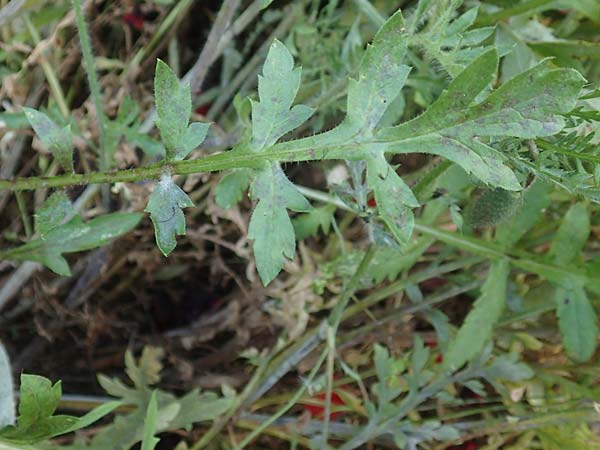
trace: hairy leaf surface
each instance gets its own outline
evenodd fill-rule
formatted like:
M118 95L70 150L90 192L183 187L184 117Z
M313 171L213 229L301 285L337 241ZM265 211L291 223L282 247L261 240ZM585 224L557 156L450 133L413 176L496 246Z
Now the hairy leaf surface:
M512 171L505 165L503 156L486 142L488 138L508 137L531 138L556 134L564 127L564 121L559 115L573 109L584 80L578 72L570 69L551 69L549 61L544 61L531 69L516 76L493 91L482 101L476 101L491 82L497 71L498 55L494 48L479 56L452 81L447 89L427 111L417 118L398 126L384 130L377 136L383 141L388 142L390 151L397 152L420 152L437 154L453 161L488 184L510 190L519 190L520 186Z
M82 221L81 217L76 216L63 225L57 226L46 232L43 238L35 239L24 245L7 251L2 256L7 259L35 261L45 265L59 275L70 276L70 270L67 262L61 254L78 252L102 246L111 240L132 230L139 222L143 215L139 213L113 213L98 217L86 222Z
M313 113L312 109L303 105L298 105L291 107L300 85L301 73L301 68L294 68L293 58L285 46L276 39L271 46L263 67L263 74L259 76L258 87L260 102L252 102L252 150L259 151L274 144L280 137L304 123Z
M305 198L287 178L278 164L274 163L260 172L252 184L251 191L252 198L259 201L253 212L249 227L248 237L254 241L253 245L257 268L262 281L266 285L275 278L281 269L286 258L293 258L295 250L295 237L292 223L286 209L301 212L308 211L311 207Z
M158 59L154 83L156 108L158 116L156 124L160 131L162 140L166 149L167 157L174 160L182 160L195 148L203 142L209 129L210 123L193 123L188 126L192 109L191 93L189 83L181 86L176 74L162 61Z
M65 128L61 128L49 118L46 114L30 108L23 108L27 119L36 133L38 137L43 144L51 153L65 170L71 172L73 171L73 146L72 137L69 124Z
M52 194L46 201L42 207L36 213L34 217L35 221L35 230L43 239L47 233L66 222L77 214L68 196L63 191L59 191Z

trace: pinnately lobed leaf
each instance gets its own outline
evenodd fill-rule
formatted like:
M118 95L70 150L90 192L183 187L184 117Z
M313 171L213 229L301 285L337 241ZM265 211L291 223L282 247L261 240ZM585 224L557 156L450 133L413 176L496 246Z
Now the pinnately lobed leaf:
M400 93L411 69L402 63L406 52L408 34L405 28L402 13L398 10L380 29L367 49L360 65L358 79L351 79L348 88L347 113L343 126L349 126L355 133L370 136L389 106Z
M251 187L251 197L258 202L252 214L249 229L248 238L252 240L257 269L264 286L275 278L283 266L285 258L293 258L295 251L295 240L294 229L287 210L308 211L312 207L287 178L278 163L270 163L255 174ZM299 126L312 115L313 110L303 105L292 106L300 84L301 68L294 68L293 58L285 46L276 39L271 46L259 78L259 102L252 102L252 128L251 151L259 152L275 144L283 135ZM229 197L237 197L240 189L237 181L246 182L242 179L225 180L231 195L221 196L226 204Z
M264 286L274 279L282 268L286 257L290 259L294 257L295 247L295 238L293 225L286 209L302 212L310 210L312 206L287 178L278 163L273 163L258 174L252 185L251 192L252 198L258 200L250 221L248 237L254 241L253 246L257 269Z
M401 125L383 130L378 136L381 140L389 143L389 151L400 153L416 151L440 155L462 166L468 173L472 173L485 183L508 190L521 190L520 185L513 172L505 165L503 155L483 141L484 137L506 137L533 138L555 134L563 128L564 122L560 114L572 110L584 80L577 71L569 69L551 69L548 61L544 61L531 69L516 76L492 92L482 102L474 103L476 98L491 82L497 71L498 55L494 48L476 58L451 82L447 89L427 111L420 116Z
M444 355L444 368L452 371L459 368L479 353L492 336L493 328L501 316L505 305L507 280L511 268L506 260L498 260L493 262L485 282L482 288L480 297L475 302L472 309L468 314L462 326L455 337L450 343L447 351Z
M89 426L113 411L123 403L112 401L104 403L81 417L54 414L59 403L62 391L60 382L53 384L46 378L34 375L22 374L21 379L19 407L19 414L16 426L10 426L3 428L0 422L0 448L5 448L2 443L8 443L8 448L12 448L15 443L19 449L23 445L33 444Z
M152 222L154 226L157 245L163 254L167 257L176 246L176 235L185 235L186 224L182 208L193 207L193 203L186 193L173 182L170 173L166 172L161 175L161 179L156 184L144 211L150 213Z
M181 86L178 78L168 65L159 59L157 62L154 83L156 108L158 116L157 123L166 151L168 160L182 160L194 149L204 141L210 125L209 123L193 123L188 126L192 109L191 93L189 83Z
M271 46L264 64L262 73L258 81L259 102L252 101L252 135L251 150L260 151L275 144L279 138L301 125L312 115L313 110L305 105L298 105L291 107L300 86L301 71L299 67L294 68L293 58L285 46L276 39Z
M72 137L69 124L65 128L61 128L49 118L46 114L30 108L23 108L27 119L40 140L56 159L64 169L69 172L73 172L73 146Z

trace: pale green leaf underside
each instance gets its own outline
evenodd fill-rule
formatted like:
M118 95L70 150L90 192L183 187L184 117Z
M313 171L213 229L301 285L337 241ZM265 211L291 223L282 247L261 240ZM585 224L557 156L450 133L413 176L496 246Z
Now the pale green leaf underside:
M56 124L44 113L28 108L23 108L27 119L42 143L50 151L53 156L66 171L73 172L73 148L72 137L69 126L61 128Z
M166 256L176 247L176 235L185 235L186 224L182 208L193 207L194 205L185 192L173 182L170 174L165 173L157 183L150 197L147 205L144 211L150 213L154 226L157 245L163 254Z
M264 285L266 285L275 278L283 266L285 258L293 258L295 250L295 237L292 223L286 209L290 209L294 211L307 211L311 208L309 203L287 178L278 164L274 163L258 173L251 187L252 198L259 201L252 214L249 229L248 238L254 241L253 246L257 269Z
M563 342L567 355L576 361L581 362L588 361L592 356L596 348L599 330L598 331L597 316L583 288L576 284L574 284L569 288L558 287L556 293L557 312L559 327Z
M472 309L467 316L456 336L450 343L447 351L444 355L444 367L450 370L456 370L479 353L492 336L493 328L501 316L505 304L507 280L510 268L507 260L499 260L493 262L481 291L481 295L475 302Z

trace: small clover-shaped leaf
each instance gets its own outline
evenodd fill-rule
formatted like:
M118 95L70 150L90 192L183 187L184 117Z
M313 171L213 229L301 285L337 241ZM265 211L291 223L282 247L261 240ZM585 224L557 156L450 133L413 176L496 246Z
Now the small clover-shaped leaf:
M69 124L65 128L61 128L55 123L45 114L30 108L24 108L25 115L43 145L47 148L66 171L73 171L73 146L72 137Z
M157 245L164 255L167 257L176 246L176 235L185 235L186 224L182 208L195 206L191 200L183 190L173 182L170 173L162 173L160 181L156 184L147 204L145 211L151 214L151 219L154 225Z
M157 123L168 159L175 160L182 160L195 148L204 142L210 123L193 123L188 125L192 109L191 93L189 83L182 85L174 72L162 61L158 59L154 83L155 91L155 100L158 117Z
M303 212L312 209L309 203L305 198L287 178L278 164L273 163L258 174L251 187L252 198L257 199L258 203L253 212L249 227L248 238L254 240L253 248L256 260L257 269L264 285L266 285L275 278L283 266L285 258L293 258L295 250L295 237L292 223L286 209Z
M312 109L303 105L297 105L290 109L299 88L301 75L301 68L294 68L293 58L285 46L276 39L271 46L263 67L263 74L259 77L258 86L260 102L252 102L252 150L259 151L276 143L278 139L288 132L293 130L306 121L313 113Z

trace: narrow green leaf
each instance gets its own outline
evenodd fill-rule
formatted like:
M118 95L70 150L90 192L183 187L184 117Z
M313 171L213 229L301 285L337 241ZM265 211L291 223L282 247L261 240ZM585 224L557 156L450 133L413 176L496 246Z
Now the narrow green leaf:
M577 203L571 206L563 218L559 228L553 239L549 253L557 265L566 265L573 261L580 253L588 239L590 231L590 220L588 210L585 203Z
M43 239L35 239L24 245L8 251L3 254L4 259L27 260L34 261L43 264L58 274L66 276L70 274L69 265L61 254L83 251L102 246L111 240L132 230L144 215L140 213L113 213L98 217L84 223L78 215L65 224L56 227L47 233Z
M447 351L444 355L444 369L453 371L459 368L465 363L482 351L485 345L492 336L493 328L501 316L505 304L507 280L510 269L508 262L504 259L493 262L479 297L473 305L457 335L450 343Z
M253 246L257 268L262 281L265 286L276 277L283 266L285 258L293 258L295 250L295 239L293 225L285 208L300 212L308 211L311 207L307 200L298 191L294 185L289 181L280 167L277 163L273 163L258 174L251 187L251 195L253 199L257 199L258 203L252 214L249 229L248 238L254 241Z
M245 169L241 169L230 172L224 175L219 182L215 190L215 199L218 206L224 209L229 209L241 201L244 192L248 189L252 176L252 171Z
M73 148L72 137L69 126L61 128L56 124L44 113L28 108L23 108L27 119L38 137L43 144L66 171L72 172L74 168L73 165Z
M15 406L13 388L12 372L8 356L1 342L0 343L0 430L6 426L15 424Z
M123 405L123 403L119 401L109 401L95 408L84 415L78 418L76 423L69 428L64 430L59 434L64 434L76 431L87 427L93 424L99 420L112 412Z
M292 56L284 45L276 39L271 46L263 67L263 73L259 76L258 87L260 102L252 102L252 147L253 151L259 151L276 143L279 138L298 127L308 119L313 113L312 108L302 105L291 106L298 91L301 77L301 68L295 68Z
M35 230L43 239L46 234L55 228L63 224L77 214L68 196L63 191L59 191L52 194L44 203L42 207L38 210L34 216L35 222Z
M578 362L584 362L589 360L593 355L597 345L598 333L597 315L588 298L583 287L575 283L568 288L558 287L556 291L556 301L559 326L565 349L569 357Z
M174 183L169 173L164 173L161 177L160 181L156 184L144 211L151 214L151 219L154 225L157 245L163 254L167 257L176 246L176 235L185 235L186 224L182 208L193 207L194 205L185 192Z
M158 409L156 395L156 391L153 391L148 404L146 415L144 422L144 429L141 450L154 450L154 449L159 441L159 439L154 436L157 430L157 421Z

